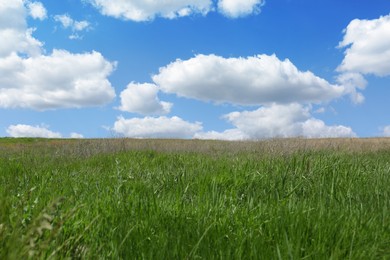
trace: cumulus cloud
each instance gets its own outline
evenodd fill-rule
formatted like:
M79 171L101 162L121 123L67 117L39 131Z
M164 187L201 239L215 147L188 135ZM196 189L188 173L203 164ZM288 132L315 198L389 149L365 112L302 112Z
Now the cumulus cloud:
M0 58L5 57L13 53L13 52L26 54L32 56L36 56L41 54L41 48L43 44L32 36L34 29L27 27L26 18L27 14L27 10L22 0L15 0L13 1L2 1L0 5L0 37L1 41L0 48Z
M0 45L0 57L6 57L14 52L25 54L32 56L36 56L41 54L41 48L43 45L39 40L35 39L32 35L35 29L27 29L23 32L18 30L8 29L4 30L0 29L0 39L2 39L2 43Z
M364 20L356 19L350 22L346 29L344 31L344 38L339 44L339 48L346 48L344 59L338 69L341 72L352 72L366 74L373 74L379 76L390 76L390 14L373 20Z
M309 72L300 72L289 60L281 61L274 55L269 56L263 55L245 58L225 58L213 55L198 55L186 61L178 60L160 69L159 74L152 77L155 84L147 84L131 83L121 94L121 110L145 114L152 114L156 111L164 111L162 103L157 97L158 91L177 94L179 96L207 101L222 102L244 105L257 105L262 107L253 111L232 112L222 117L235 127L221 132L214 131L204 132L201 123L189 123L178 117L151 117L126 119L119 117L112 129L115 133L128 137L163 138L188 138L234 140L241 140L283 137L352 137L356 135L350 127L340 125L330 126L311 115L311 103L322 103L352 92L352 88L347 84L358 83L362 90L367 82L357 74L347 74L337 79L345 85L333 85Z
M326 138L351 137L355 137L357 136L350 127L344 126L342 125L328 126L321 120L313 118L311 118L301 123L303 124L302 125L302 136L310 138Z
M86 0L99 9L102 14L105 15L126 20L138 21L148 21L152 20L156 17L160 17L172 19L198 13L204 15L208 13L212 8L212 0L167 0L163 1L159 0L151 0L147 1L143 0L113 0L109 1L103 0Z
M121 101L121 106L118 108L123 111L141 114L146 115L160 115L169 113L173 104L171 103L160 101L157 96L159 90L157 86L153 84L145 83L141 84L139 83L131 82L127 87L120 95Z
M101 53L95 52L80 54L73 54L63 50L54 50L50 56L40 56L27 58L21 58L15 54L11 55L6 58L0 58L0 107L5 108L29 108L37 110L43 110L61 108L78 108L86 106L94 106L106 104L111 101L115 96L115 92L107 78L113 70L115 65L105 60Z
M289 105L272 105L268 107L263 107L254 111L234 112L228 114L224 116L228 122L232 123L235 127L250 137L255 138L282 137L298 136L302 133L301 126L296 122L303 122L309 118L309 112L307 108L303 108L300 104L293 104Z
M7 128L6 132L12 137L30 137L51 138L61 138L62 136L60 133L51 131L47 127L43 126L35 126L20 124L16 124L18 125L11 125Z
M0 45L0 108L27 108L39 110L62 108L77 108L87 106L96 106L105 104L111 101L115 96L114 90L107 78L115 67L115 63L108 62L99 52L94 52L79 54L74 54L64 50L55 50L49 55L44 55L42 48L43 44L32 36L33 29L27 27L26 20L28 8L22 0L4 1L0 4L0 37L2 41ZM30 7L32 9L41 7Z
M345 94L345 88L342 86L334 85L308 71L304 72L300 71L287 59L283 61L279 60L275 55L261 55L244 58L225 58L214 55L198 55L188 60L177 60L159 70L159 74L153 76L153 81L160 87L162 91L169 93L174 93L180 96L206 101L224 102L243 105L257 105L273 103L289 103L293 102L316 103L332 100Z
M356 135L351 128L343 126L327 126L323 121L316 119L311 116L309 107L305 107L296 103L284 105L273 104L269 106L262 107L254 111L232 112L223 117L236 128L227 130L221 133L215 132L197 133L194 137L204 139L223 139L228 140L259 139L281 137L279 138L292 137L305 137L309 138L326 137L351 137Z
M194 134L194 138L205 139L239 140L273 138L278 137L305 137L309 138L326 137L351 137L356 135L350 127L340 125L328 126L322 121L313 117L311 113L311 104L326 102L350 93L356 102L361 102L362 98L355 88L357 84L360 89L364 89L366 82L360 74L352 73L340 75L338 79L339 85L331 84L309 72L302 72L288 60L281 61L274 55L261 55L244 58L225 58L214 55L198 55L188 60L178 60L160 69L158 74L152 77L153 81L163 92L177 94L178 96L220 103L224 102L233 104L262 106L258 109L253 111L232 112L222 117L235 127L221 132L213 131L205 132L199 131Z
M198 132L202 130L202 126L200 122L191 123L184 120L176 116L172 117L166 117L154 117L136 118L126 119L120 116L116 121L112 130L116 133L127 137L138 138L192 138Z
M73 33L68 37L71 39L79 39L83 38L77 33L82 31L91 29L91 24L87 21L85 20L81 21L77 21L73 19L67 14L62 14L64 15L58 15L54 16L54 20L60 23L66 29L68 28L72 30Z
M264 0L240 0L242 1L234 0L220 0L218 3L218 10L227 17L234 18L245 16L251 14L255 14L260 13L262 5L264 4Z
M28 1L26 2L29 12L30 16L35 19L43 20L47 18L47 12L45 8L41 2L32 2Z

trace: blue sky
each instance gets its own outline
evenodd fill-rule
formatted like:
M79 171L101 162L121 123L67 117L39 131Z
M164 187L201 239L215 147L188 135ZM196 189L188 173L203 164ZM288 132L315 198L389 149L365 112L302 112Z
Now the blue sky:
M369 2L361 0L217 0L168 0L164 1L122 0L72 0L54 1L0 0L0 136L26 136L76 138L124 137L149 138L188 138L238 140L280 137L361 137L390 136L390 4L388 0L373 0Z

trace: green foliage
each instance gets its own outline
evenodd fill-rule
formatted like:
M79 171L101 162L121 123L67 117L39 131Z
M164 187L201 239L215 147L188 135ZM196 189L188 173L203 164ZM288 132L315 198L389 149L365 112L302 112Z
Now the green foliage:
M165 141L166 145L173 145L170 151L163 141L140 140L92 140L76 141L42 140L34 143L22 141L0 150L0 259L116 258L127 259L287 259L390 259L390 149L369 150L362 149L354 150L327 146L319 148L280 146L282 141L274 141L281 149L273 149L272 143L256 142L237 150L243 144L235 143L188 141Z

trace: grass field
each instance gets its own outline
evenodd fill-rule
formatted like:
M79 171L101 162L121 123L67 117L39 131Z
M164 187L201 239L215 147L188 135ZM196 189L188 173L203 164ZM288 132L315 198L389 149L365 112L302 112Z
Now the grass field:
M390 139L282 139L253 142L233 142L186 140L139 140L123 139L79 140L16 139L0 138L0 259L61 259L65 258L152 259L390 259Z

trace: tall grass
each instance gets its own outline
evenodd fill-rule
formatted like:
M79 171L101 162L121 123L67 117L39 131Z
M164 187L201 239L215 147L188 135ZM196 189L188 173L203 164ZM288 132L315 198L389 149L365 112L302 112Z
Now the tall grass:
M84 140L80 141L33 139L21 140L0 140L0 259L56 258L189 259L307 259L390 259L390 139L354 140L315 140L295 139L252 142L235 142L164 140Z

